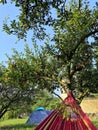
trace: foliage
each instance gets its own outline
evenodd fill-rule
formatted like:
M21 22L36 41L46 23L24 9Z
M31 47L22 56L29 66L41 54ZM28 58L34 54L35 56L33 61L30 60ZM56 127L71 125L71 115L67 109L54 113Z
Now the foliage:
M1 93L0 98L1 102L0 109L0 117L2 117L8 110L8 117L18 117L20 113L28 113L26 112L32 111L32 105L36 104L34 105L37 107L40 105L44 107L49 109L53 109L56 105L52 103L50 107L49 103L51 100L55 100L54 97L47 93L48 92L44 90L45 86L46 85L47 85L47 89L51 90L54 89L50 81L44 80L48 77L45 75L49 74L49 70L48 69L50 64L46 64L48 63L47 59L43 56L47 54L40 55L39 56L40 52L35 44L34 48L35 46L35 52L34 52L26 45L24 54L20 53L20 55L16 50L12 50L14 51L12 57L8 57L8 62L7 67L2 65L1 64L0 85L0 91ZM48 87L50 84L52 88ZM46 71L47 69L47 73ZM25 109L26 107L26 111Z
M4 31L5 29L8 34L14 34L18 36L18 38L22 38L26 37L27 33L28 30L32 30L33 28L34 35L39 38L43 40L46 35L45 29L46 30L45 26L51 26L54 22L56 18L55 19L53 15L52 17L52 10L61 10L61 13L64 9L65 3L67 1L63 0L58 0L60 1L53 0L49 1L51 0L40 0L42 1L36 0L10 0L10 2L14 2L16 7L18 7L21 13L20 14L18 17L18 20L15 20L11 21L10 28L5 22L4 27ZM7 0L2 0L2 3L7 3ZM61 8L62 6L63 10Z
M49 54L55 57L57 65L59 66L59 69L61 73L60 78L65 82L66 86L64 84L62 84L65 89L67 85L68 87L68 88L72 90L76 97L76 100L80 103L84 96L89 94L90 90L91 91L93 92L98 91L97 84L96 85L97 76L95 75L95 71L98 72L96 68L94 70L94 64L93 64L95 51L93 48L98 47L98 41L97 43L98 33L98 26L97 20L98 16L97 15L98 11L97 10L97 6L94 10L90 10L89 5L88 3L85 3L83 7L81 2L81 6L77 6L80 4L76 3L72 3L69 8L68 10L69 12L67 16L68 17L65 17L58 12L58 21L57 19L53 26L55 34L52 40L54 41L54 45L51 45L51 46L48 44L46 45L47 51ZM94 39L93 40L93 42L90 42L90 38ZM95 56L97 56L97 52L96 50L96 54ZM96 58L95 61L97 63Z
M76 1L72 0L70 4L65 6L64 0L58 2L54 0L52 1L34 1L27 0L23 1L19 0L12 0L20 10L20 14L17 21L13 20L11 23L10 27L5 23L3 27L5 31L9 34L14 34L18 36L18 38L23 38L27 36L27 32L32 29L34 33L35 38L43 39L47 35L44 30L47 25L52 27L54 31L53 37L46 40L45 46L38 48L37 43L34 43L34 48L32 51L27 45L25 48L25 54L18 53L15 49L12 57L8 57L8 61L7 66L1 66L0 78L2 95L0 97L4 107L8 100L15 103L19 103L24 101L26 105L27 104L35 100L33 100L41 90L47 90L53 94L54 90L60 87L67 91L71 90L76 98L77 102L80 103L83 97L93 91L96 92L98 91L97 82L94 82L97 80L98 66L97 54L98 48L98 9L97 11L98 4L96 4L96 7L91 10L89 6L88 2L82 3L82 0ZM55 10L56 18L50 13L54 8ZM11 109L13 109L15 105L8 104L7 105L11 106ZM93 39L93 42L92 42L88 39ZM95 66L94 64L95 61Z
M58 98L53 96L52 94L46 92L48 91L44 90L43 93L40 93L39 97L36 97L36 101L34 105L32 106L32 110L34 110L39 107L43 107L47 110L53 110L58 107L59 103L61 102L59 98L58 100Z
M33 69L29 62L25 61L24 57L23 59L17 54L17 50L15 53L15 55L16 57L13 56L13 59L11 59L9 58L7 66L8 67L1 65L0 84L0 99L1 103L0 108L0 117L2 117L5 113L6 112L10 110L19 109L23 109L28 106L28 108L30 108L30 104L31 106L34 102L34 97L37 95L35 94L40 92L39 91L36 87L36 82L33 82L34 80L32 76L30 76L34 74L32 73Z

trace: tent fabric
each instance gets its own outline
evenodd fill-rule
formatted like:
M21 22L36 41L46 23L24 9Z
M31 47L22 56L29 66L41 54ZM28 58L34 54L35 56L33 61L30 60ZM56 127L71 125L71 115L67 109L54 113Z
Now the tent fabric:
M26 123L27 124L38 124L42 122L51 112L51 110L46 110L43 108L39 108L37 109L33 112L31 114L29 118Z
M36 130L97 130L97 129L89 119L87 116L78 105L73 97L72 96L70 91L68 94L68 96L62 103L58 108L51 112L51 114L42 121L35 129Z
M46 110L42 107L37 107L39 108L34 109L38 111L39 110Z

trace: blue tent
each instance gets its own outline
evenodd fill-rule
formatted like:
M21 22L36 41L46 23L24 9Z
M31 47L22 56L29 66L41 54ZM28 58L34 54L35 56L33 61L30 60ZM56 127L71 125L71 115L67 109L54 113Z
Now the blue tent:
M42 107L38 107L40 108L34 109L36 110L32 112L26 123L27 124L38 124L42 122L52 111L50 110L46 110Z

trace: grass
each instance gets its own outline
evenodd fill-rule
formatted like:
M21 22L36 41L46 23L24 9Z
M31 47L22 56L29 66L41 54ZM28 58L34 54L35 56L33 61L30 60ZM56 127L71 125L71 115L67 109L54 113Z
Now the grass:
M94 125L98 128L98 120L94 121L92 121Z
M28 125L24 123L27 121L27 118L23 119L15 119L1 120L0 123L0 130L35 130L33 129L37 126L33 125Z
M94 97L98 98L98 93L97 93L93 95L96 96Z
M0 123L0 130L35 130L33 129L37 126L33 125L26 125L25 123L27 119L28 118L24 119L15 119L1 120ZM98 128L98 121L92 121L97 128Z

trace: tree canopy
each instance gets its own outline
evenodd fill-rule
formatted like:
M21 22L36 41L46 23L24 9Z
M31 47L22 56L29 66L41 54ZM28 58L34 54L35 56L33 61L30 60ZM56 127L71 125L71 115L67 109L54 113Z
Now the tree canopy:
M27 32L30 30L33 30L34 36L40 39L44 39L47 34L46 34L45 30L46 30L45 26L49 26L53 25L53 24L56 19L53 15L54 10L58 10L62 12L63 11L64 11L66 0L58 0L60 1L52 0L12 0L9 2L15 3L15 6L19 8L20 12L20 15L18 16L18 20L14 20L10 22L10 26L8 26L5 22L4 27L4 31L5 29L8 34L13 34L17 35L18 38L25 38L27 36ZM7 2L7 0L2 0L1 2L4 4L8 3Z
M81 99L90 92L98 92L98 84L97 80L98 68L98 27L98 9L97 11L98 4L92 9L90 9L89 3L81 0L77 1L75 0L71 0L70 4L62 0L58 2L54 0L49 1L45 0L38 1L24 0L12 0L20 10L20 14L17 21L15 20L11 21L10 26L5 23L3 29L9 34L14 34L18 36L18 38L22 38L26 37L28 31L33 29L35 38L44 39L47 34L44 30L46 26L51 26L54 32L52 37L46 37L44 46L38 47L38 43L33 43L33 51L26 45L24 54L20 53L15 50L13 53L12 57L8 57L8 66L4 68L3 73L1 70L1 76L0 78L2 87L4 83L4 85L7 90L7 87L13 88L13 92L16 92L16 88L18 90L16 94L20 93L26 97L27 92L33 92L34 96L36 93L36 91L47 89L49 92L54 93L54 90L58 88L62 88L66 91L71 90L76 98L77 102L80 103ZM56 16L54 18L53 9ZM8 98L9 100L9 95Z

